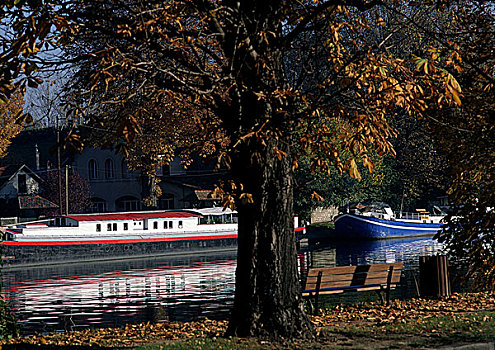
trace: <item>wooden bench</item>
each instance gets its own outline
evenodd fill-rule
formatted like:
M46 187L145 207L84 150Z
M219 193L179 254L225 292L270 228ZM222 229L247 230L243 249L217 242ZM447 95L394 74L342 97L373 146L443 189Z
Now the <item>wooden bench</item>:
M318 314L318 300L320 295L341 293L351 291L369 291L373 290L377 292L381 300L382 304L384 303L383 292L386 296L387 305L389 304L390 294L390 289L396 287L400 280L403 263L379 263L377 264L350 266L344 266L328 268L309 268L305 285L302 291L302 297L310 299L314 299L314 309Z

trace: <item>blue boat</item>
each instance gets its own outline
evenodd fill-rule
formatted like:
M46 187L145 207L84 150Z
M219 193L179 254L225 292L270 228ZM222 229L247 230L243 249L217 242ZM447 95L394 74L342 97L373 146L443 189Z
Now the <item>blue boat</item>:
M335 230L332 234L331 238L344 240L359 239L364 239L373 240L411 237L432 236L442 229L445 213L431 214L424 210L420 210L416 213L406 213L394 214L390 206L383 203L373 203L369 205L364 205L360 204L351 210L336 217L334 221L335 223Z

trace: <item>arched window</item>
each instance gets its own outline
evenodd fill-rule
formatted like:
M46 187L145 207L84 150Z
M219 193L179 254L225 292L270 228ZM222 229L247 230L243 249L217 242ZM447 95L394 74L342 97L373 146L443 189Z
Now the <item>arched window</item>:
M128 178L129 176L129 171L126 163L125 160L122 160L121 165L121 172L122 178Z
M99 213L106 212L107 210L107 204L105 200L100 198L94 197L90 199L92 203L90 210L88 211L95 213Z
M158 205L159 209L174 209L174 196L173 194L165 193L159 198Z
M97 163L94 159L90 159L88 163L88 171L89 179L97 179L98 177L98 168Z
M114 177L114 171L113 160L109 158L105 160L105 178L108 179L113 179Z
M117 211L135 211L140 210L140 201L138 198L131 196L123 196L116 200L116 205Z

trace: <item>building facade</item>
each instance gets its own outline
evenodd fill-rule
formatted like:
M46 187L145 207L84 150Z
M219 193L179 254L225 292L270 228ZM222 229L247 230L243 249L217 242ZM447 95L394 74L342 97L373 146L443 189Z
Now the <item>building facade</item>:
M124 157L112 151L95 148L87 147L81 153L74 155L72 166L90 184L93 207L88 211L97 212L109 212L132 211L150 209L143 205L143 200L147 193L146 189L148 178L143 176L137 171L130 171ZM215 172L211 169L195 162L187 170L181 163L180 157L176 157L170 163L157 170L155 181L162 192L156 201L156 209L169 209L200 208L218 205L218 201L211 198L210 194L218 180L227 173L223 172Z
M148 210L143 204L143 198L146 197L148 178L141 176L140 171L130 171L123 156L110 150L85 146L82 152L71 152L66 149L61 151L61 158L60 165L63 170L67 164L90 184L92 206L86 210L89 212L106 212ZM212 165L205 164L202 160L198 159L186 168L181 163L180 157L176 157L170 163L158 169L155 180L161 191L161 195L156 200L156 209L173 209L210 207L219 204L217 200L212 199L210 194L220 179L225 179L229 175L225 171L215 172ZM57 168L56 133L54 127L36 130L25 130L14 139L8 151L8 156L0 160L0 166L21 163L30 167L30 172L39 178L43 178L43 174ZM32 182L32 177L26 176L26 185L35 192L37 184ZM6 188L2 191L16 193L12 186ZM21 175L21 191L24 185Z

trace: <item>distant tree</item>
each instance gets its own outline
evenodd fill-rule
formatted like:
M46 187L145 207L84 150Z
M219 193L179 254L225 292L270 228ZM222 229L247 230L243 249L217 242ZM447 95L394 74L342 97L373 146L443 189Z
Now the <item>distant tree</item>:
M91 193L89 184L82 178L78 172L72 171L69 174L68 190L69 206L69 213L82 213L87 211L91 206ZM41 195L45 198L49 200L63 208L65 208L66 202L65 171L61 170L62 186L62 203L59 203L59 193L58 170L54 169L46 173L42 187L43 189ZM58 215L60 210L56 209L45 213L48 215ZM65 214L65 209L63 211Z
M16 90L9 98L5 97L0 99L0 158L5 157L7 149L11 142L12 138L13 138L22 131L24 118L23 111L24 100L22 92L20 90Z
M66 128L70 125L66 115L65 96L66 92L65 89L66 83L63 78L55 75L45 78L44 82L36 88L27 89L25 110L29 113L32 119L32 126L40 128L47 127Z
M374 160L375 167L372 173L368 172L361 164L357 165L362 175L360 182L347 174L340 174L337 170L333 170L330 175L324 173L317 169L311 171L310 166L311 162L306 159L300 159L298 163L299 165L296 175L296 180L294 194L294 202L295 212L302 218L309 220L312 211L317 208L340 207L345 203L351 202L384 201L394 206L396 205L398 196L393 192L391 192L392 186L397 181L397 173L390 165L390 160L383 157L377 157Z
M495 15L492 4L488 2L477 2L463 1L461 6L453 8L455 15L452 32L457 34L441 42L437 50L433 50L428 62L433 61L437 56L444 55L453 63L459 83L462 87L461 106L437 111L431 109L427 115L427 124L447 158L453 181L448 192L451 203L451 220L447 228L436 237L444 242L451 255L461 260L468 269L467 276L476 280L476 286L495 290L495 123L495 56L493 50L495 46Z
M405 115L395 119L394 125L398 131L398 136L393 142L397 154L395 158L387 160L394 175L393 180L390 184L389 192L397 194L394 201L395 209L399 210L398 203L404 202L404 210L413 210L420 207L428 209L430 203L447 194L447 190L451 183L449 165L445 156L439 148L438 143L429 130L422 121L414 117Z

